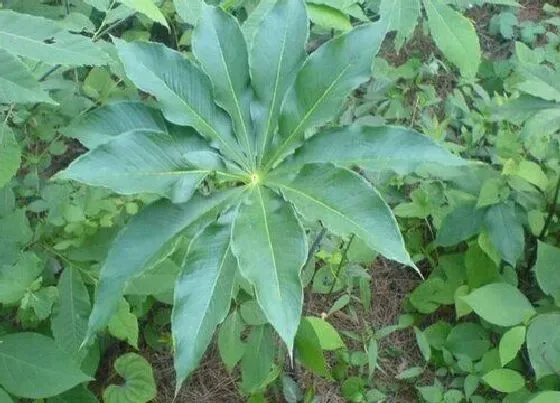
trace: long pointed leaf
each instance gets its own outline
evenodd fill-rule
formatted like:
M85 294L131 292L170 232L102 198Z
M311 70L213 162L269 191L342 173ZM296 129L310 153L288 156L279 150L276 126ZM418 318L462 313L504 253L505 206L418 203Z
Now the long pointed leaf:
M278 0L273 8L265 16L258 28L253 41L249 56L252 83L258 102L256 124L256 149L257 155L262 156L271 143L273 134L277 127L279 110L288 88L293 82L298 71L306 56L305 47L308 34L308 22L305 5L302 0Z
M247 48L237 20L217 7L204 6L200 19L193 33L192 44L193 52L212 83L216 102L228 112L233 121L237 137L246 154L252 157L254 146L254 134L250 114L250 106L252 94L250 87L250 83Z
M370 78L373 60L379 49L386 32L385 25L379 22L374 24L365 24L323 45L308 58L302 68L298 73L295 81L289 89L282 107L279 123L279 135L269 156L265 159L269 168L282 157L288 154L301 144L306 130L320 125L331 119L339 110L350 91L366 81Z
M147 207L134 217L131 221L119 234L114 242L102 267L94 306L89 321L86 341L90 340L94 335L106 325L117 308L123 294L125 284L129 279L142 274L150 260L171 240L184 229L195 225L202 228L214 220L222 209L238 201L245 188L238 188L215 194L211 197L196 196L188 202L179 205L164 201L159 201Z
M119 56L123 63L128 77L141 89L155 96L158 100L164 115L168 120L178 125L192 127L222 150L222 152L241 164L245 159L232 132L231 122L226 113L213 103L212 87L208 77L197 68L180 53L169 49L162 44L137 42L127 43L118 39L114 39Z
M331 231L338 235L347 236L353 233L364 241L373 249L378 251L386 257L410 266L415 267L405 247L404 242L396 221L389 207L374 188L361 177L354 172L327 164L311 164L304 166L297 175L279 178L270 178L271 184L278 186L286 199L293 203L297 211L310 221L320 220Z
M225 318L229 311L234 278L237 270L237 262L231 251L230 243L231 237L231 224L215 223L206 228L191 244L183 266L183 272L176 281L172 319L172 328L175 356L176 392L180 388L183 382L197 367L204 353L208 346L217 327Z
M434 164L445 166L459 166L468 164L468 162L454 155L429 138L411 129L391 126L371 127L358 125L331 129L317 134L296 151L293 159L286 162L286 169L296 169L307 163L332 163L339 166L350 167L356 166L371 171L393 170L401 176L412 172L420 166ZM283 165L277 169L283 169Z
M118 136L108 143L101 145L76 159L67 169L56 175L56 179L69 179L90 185L106 187L119 194L154 193L168 198L177 203L185 202L189 199L205 177L213 171L222 167L220 159L205 142L191 130L182 127L183 130L175 130L170 133L139 133L133 132ZM198 162L200 153L206 153L206 162L194 164L189 158L192 154Z
M305 233L291 206L270 190L259 185L255 185L244 204L240 206L234 225L232 235L232 250L238 261L241 274L254 286L257 299L268 321L272 324L291 352L302 312L303 295L300 274L306 259L307 245Z

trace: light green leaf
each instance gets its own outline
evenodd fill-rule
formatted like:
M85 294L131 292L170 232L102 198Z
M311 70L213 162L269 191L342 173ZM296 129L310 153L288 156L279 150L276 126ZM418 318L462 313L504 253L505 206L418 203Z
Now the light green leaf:
M167 131L164 120L159 111L145 106L140 102L132 101L121 101L107 104L93 110L78 118L69 126L63 130L64 134L76 138L89 149L93 149L100 145L107 143L119 136L131 133L139 135L143 133L166 133Z
M379 348L377 340L373 336L368 345L367 351L368 361L369 377L371 378L373 374L376 370L378 368Z
M297 175L270 179L271 184L279 187L285 198L293 203L298 211L309 221L315 221L319 220L331 231L340 236L348 236L353 233L365 242L373 249L377 250L386 257L410 266L415 267L405 248L402 237L395 219L390 209L375 189L359 175L345 169L325 164L311 164L304 166Z
M303 318L299 325L295 340L296 357L302 364L305 368L320 376L330 379L331 377L327 362L326 362L320 340L311 323L305 318Z
M387 32L397 31L395 42L395 46L397 50L400 50L405 42L409 40L414 32L416 26L420 15L420 0L381 0L379 11L381 18L387 26Z
M176 11L180 18L185 22L192 25L196 25L201 14L204 1L202 0L173 0Z
M460 69L462 75L468 78L474 78L478 70L481 59L481 52L479 40L473 25L468 19L461 14L457 12L440 0L423 0L424 5L428 19L428 26L435 43L445 56L448 59Z
M322 350L330 351L334 351L346 347L340 336L338 332L331 324L320 318L311 316L307 316L302 320L309 322L314 331L317 336Z
M68 168L56 175L56 179L72 180L94 186L101 186L120 194L128 195L142 193L153 193L169 198L175 203L181 203L189 200L204 178L214 170L223 167L220 158L191 128L177 128L169 133L157 132L129 132L118 136L108 142L97 147L73 161ZM198 158L203 153L205 158Z
M247 160L241 152L232 132L231 122L226 113L213 103L212 86L209 78L180 53L172 50L161 44L137 42L128 43L115 39L116 48L123 63L128 77L141 89L151 94L157 98L166 119L178 125L191 126L204 137L211 141L227 155L240 163ZM168 73L173 70L173 74Z
M258 104L254 106L256 117L256 152L259 158L263 156L270 145L278 123L278 115L288 87L292 84L298 71L306 57L305 49L308 33L308 22L304 3L300 0L278 0L274 6L265 16L258 26L249 55L251 82Z
M297 150L293 158L287 161L276 169L295 169L310 163L325 163L329 162L344 167L353 167L357 166L368 171L376 172L391 170L400 175L412 173L419 167L428 167L431 163L443 166L460 166L468 164L468 162L452 154L429 138L411 129L389 126L374 127L354 125L346 127L331 129L318 133Z
M273 326L292 353L294 339L300 320L303 301L303 292L300 274L307 256L307 239L304 231L291 206L270 190L259 185L254 185L246 200L239 208L232 232L232 250L238 261L240 273L254 286L257 300L268 320Z
M417 389L420 393L422 397L426 402L433 403L438 403L443 402L443 392L442 387L432 386L428 386L424 387L417 387Z
M135 315L130 312L130 307L127 301L123 298L120 303L117 310L108 322L108 330L110 334L120 340L125 341L133 347L138 348L138 338L139 330L138 321Z
M536 312L527 298L515 287L508 284L500 283L496 283L487 285L477 289L467 296L461 298L472 307L475 312L485 320L493 324L501 326L514 326L531 318Z
M210 222L214 220L220 211L232 203L236 203L244 189L239 188L217 193L210 197L196 196L187 203L178 205L165 201L159 201L149 206L133 217L129 224L119 233L113 244L101 269L95 303L89 321L87 339L91 338L108 323L110 318L117 308L122 295L125 284L130 278L142 274L150 260L170 241L182 230L189 226L194 232L197 227L203 228Z
M515 175L521 177L526 180L530 183L533 184L543 191L546 191L548 184L548 179L546 175L542 169L539 164L528 160L522 160L517 167L515 171Z
M560 371L560 350L558 347L560 344L560 313L539 314L530 324L527 331L527 347L530 361L536 375L537 380L551 374L558 374Z
M485 217L485 220L490 240L499 252L503 259L514 267L522 255L525 249L525 237L523 227L516 213L514 203L501 203L490 207Z
M538 241L537 261L534 268L537 281L541 289L548 295L552 296L555 300L560 302L560 249L540 241Z
M48 399L47 398L47 403L99 403L99 401L95 395L83 384L82 384L61 394Z
M406 369L397 374L395 378L399 380L404 380L413 379L419 377L424 371L424 369L420 367L412 367L407 369Z
M119 357L115 362L114 366L116 371L126 382L121 385L110 384L103 392L103 399L105 403L145 403L152 400L156 397L156 386L151 365L141 356L135 353L128 353Z
M52 307L54 303L58 300L58 292L57 287L52 286L42 288L37 291L30 293L25 296L29 298L29 304L36 316L38 320L43 320L50 316L52 311ZM26 305L23 302L22 305Z
M479 360L489 350L491 345L488 333L481 325L474 323L462 323L455 326L447 336L443 347L458 356L465 355L473 361Z
M176 280L181 270L179 266L175 262L170 259L164 259L163 261L159 262L153 267L149 269L139 276L132 278L126 285L125 294L130 295L149 295L156 296L166 294L172 295L175 283Z
M241 387L245 392L250 393L262 389L263 384L265 384L274 363L276 341L271 327L266 325L253 328L247 339L246 352L242 359L240 366L241 370Z
M504 366L514 359L517 355L525 341L526 329L524 326L518 326L508 330L501 338L499 344L499 351L500 359L502 366Z
M31 252L22 252L14 265L6 265L0 266L0 304L11 305L19 303L38 276L42 273L43 269L42 261L37 256Z
M30 73L25 64L20 61L17 57L4 50L0 49L0 103L31 103L40 102L55 103L48 94L41 89L39 84Z
M0 189L7 184L17 172L21 163L21 151L19 146L16 141L13 131L5 124L0 124L0 160L3 162L0 165Z
M200 19L193 32L192 43L193 53L210 79L212 85L215 102L228 112L233 121L236 135L240 145L253 163L254 137L250 113L250 108L252 93L250 82L247 47L237 20L231 15L216 7L204 6Z
M470 289L468 285L462 285L455 290L454 295L455 311L457 319L467 315L472 312L472 308L462 300L462 297L469 294Z
M480 384L480 378L477 376L472 374L468 374L464 381L464 390L465 398L469 401L471 397L478 388Z
M153 0L119 0L117 1L132 9L146 16L152 20L159 23L163 25L169 29L169 26L163 14L156 5Z
M444 218L436 237L436 241L437 245L446 247L450 246L454 246L459 243L472 237L482 229L486 210L482 209L477 209L475 203L465 203L457 206L449 213Z
M346 14L335 8L321 4L307 3L307 9L310 20L315 24L323 28L346 32L352 29L352 25L349 18Z
M525 380L519 372L508 369L496 369L484 375L482 379L487 383L494 389L501 392L506 393L511 393L516 391L522 388L525 384Z
M265 17L270 11L274 7L278 0L261 0L255 8L249 15L241 27L243 33L245 37L247 44L251 47L257 30L259 26Z
M279 122L279 135L273 146L273 151L265 160L268 166L272 166L291 151L302 143L306 130L319 126L333 117L339 110L350 91L369 79L373 60L379 49L385 34L384 27L379 23L362 25L328 42L315 51L306 61L298 73L294 82L288 90L281 111Z
M539 393L528 402L529 403L555 403L559 401L560 401L560 391L546 391Z
M32 240L33 234L30 227L29 222L26 217L26 211L23 209L18 209L0 218L0 226L3 230L0 233L0 267L5 265L10 266L15 264L21 254L21 249ZM0 292L6 292L10 294L10 289L8 289Z
M240 315L236 309L225 320L220 327L218 334L218 345L220 356L228 371L231 372L236 364L237 364L244 354L246 349L246 344L241 341L241 337L245 328Z
M91 310L91 305L88 292L84 284L81 276L79 272L71 268L67 268L63 271L58 284L59 298L58 302L54 305L51 321L51 328L54 339L61 349L66 351L76 358L78 364L84 358L87 353L87 349L79 349L85 337L87 330L88 317Z
M55 22L38 16L17 13L10 10L0 10L0 49L4 49L13 54L24 56L31 59L51 64L78 65L98 65L107 63L109 59L106 54L97 48L89 38L80 35L68 33Z
M183 265L182 272L175 285L174 303L172 317L172 330L175 356L176 390L177 392L184 381L197 367L204 353L211 341L216 328L226 317L229 311L234 279L237 268L237 263L231 251L231 225L215 223L206 228L191 244Z
M431 355L431 348L427 338L425 334L419 329L415 326L414 329L415 336L417 344L423 357L425 361L429 362Z
M24 332L26 333L16 333L0 336L0 359L3 363L0 367L0 384L10 393L19 397L33 399L44 398L56 395L80 383L91 380L88 376L81 372L77 364L73 361L72 356L60 350L52 339L40 334Z

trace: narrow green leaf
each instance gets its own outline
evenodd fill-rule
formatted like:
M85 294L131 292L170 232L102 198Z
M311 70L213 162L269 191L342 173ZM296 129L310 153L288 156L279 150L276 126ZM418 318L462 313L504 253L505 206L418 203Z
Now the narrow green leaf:
M21 398L38 399L54 396L80 383L92 380L82 372L73 360L71 355L60 350L52 339L41 334L24 332L26 333L16 333L0 336L0 360L2 364L0 368L0 384L10 393Z
M316 334L319 340L321 349L328 351L333 351L341 349L345 347L345 345L340 336L337 330L329 323L322 319L317 317L307 316L303 320L307 321L311 326Z
M90 149L109 142L119 136L131 133L141 134L146 132L161 133L167 132L164 120L159 111L145 106L141 102L133 101L120 101L107 104L93 110L79 117L63 130L64 134L78 139L84 145Z
M292 84L298 71L306 57L305 46L308 35L308 22L304 3L300 0L278 0L272 9L268 12L260 23L256 32L249 55L251 81L258 104L252 108L257 110L256 127L256 152L259 157L263 156L270 145L278 123L278 115L288 87Z
M337 31L346 32L352 29L352 25L349 16L337 9L323 4L319 4L307 3L307 9L310 20L315 24L326 29L332 29Z
M419 329L415 326L414 329L416 341L422 355L425 361L427 362L430 360L431 354L431 348L427 338L425 334Z
M304 231L291 206L270 190L259 185L254 185L246 200L240 207L234 225L232 235L232 250L238 261L241 274L254 286L257 299L266 317L286 344L291 355L295 335L300 321L303 299L302 285L300 275L307 256L307 239Z
M517 355L525 341L526 332L526 328L523 326L518 326L508 330L501 338L499 344L499 351L500 359L502 366L504 366L514 359Z
M548 375L560 373L560 350L558 346L560 342L560 313L548 313L539 315L530 323L527 332L527 348L531 365L535 372L536 379L539 380Z
M58 286L59 296L58 302L54 305L51 321L51 330L55 341L59 347L69 353L80 363L87 353L87 349L79 349L85 337L87 330L88 319L91 309L90 297L79 272L70 268L66 268L63 272L59 280Z
M94 306L89 320L87 338L89 340L108 323L112 315L116 311L123 292L126 281L141 274L150 260L171 240L181 231L187 227L193 228L193 226L203 228L215 219L220 212L232 203L236 203L244 189L238 188L231 190L217 193L210 197L196 196L186 203L178 205L165 201L159 201L149 206L133 217L129 224L121 231L115 240L100 271L100 277Z
M474 78L478 70L481 59L481 52L479 40L473 25L468 19L447 5L441 0L423 0L424 5L428 19L428 26L432 36L437 46L452 63L459 67L461 74L468 78Z
M246 344L241 341L242 334L245 329L241 316L237 310L234 310L225 320L220 327L218 334L218 345L220 357L230 373L245 353Z
M378 367L378 361L379 353L378 343L376 339L377 338L371 338L370 342L369 342L367 351L368 357L368 361L369 375L370 379Z
M4 50L0 49L0 103L29 103L44 102L54 104L57 103L50 98L48 94L41 89L39 83L31 74L24 63L23 63L15 56Z
M387 32L396 31L395 46L397 50L401 49L404 43L410 39L417 25L418 19L420 16L420 0L381 0L379 11L381 18L387 25Z
M381 23L362 25L324 44L307 59L287 93L281 111L279 122L279 135L273 146L273 150L265 161L270 167L301 144L306 130L319 126L329 120L338 112L350 91L370 78L373 59L378 52L386 31Z
M13 54L24 56L31 59L51 64L78 65L98 65L107 63L109 59L107 55L96 47L89 38L80 35L68 33L55 22L42 17L17 13L10 10L0 10L0 49L4 49Z
M232 119L239 144L252 161L254 146L254 133L251 120L250 111L252 93L250 82L247 47L237 20L231 15L216 7L204 6L200 19L193 33L192 42L193 52L211 81L216 103L228 112Z
M245 35L246 42L250 48L252 44L257 30L259 26L264 18L275 5L277 2L277 0L261 0L255 8L249 15L241 27L244 37Z
M4 187L12 178L17 172L21 163L21 150L15 139L14 133L6 124L0 124L0 160L3 162L0 165L0 188Z
M529 301L516 287L503 283L497 283L484 286L474 291L468 295L461 298L472 307L475 312L485 320L493 324L501 326L514 326L531 318L536 312Z
M389 207L374 188L360 176L351 171L326 164L310 164L304 166L297 175L270 179L270 183L280 189L286 199L295 204L296 210L310 221L321 221L331 231L340 236L348 236L353 233L384 256L410 266L415 267L405 248L403 239L395 219Z
M537 261L534 267L537 281L540 287L546 294L552 296L556 301L560 302L560 249L540 241L538 241Z
M357 166L368 171L375 172L391 170L400 175L412 173L419 167L434 164L445 166L460 166L468 164L468 162L452 154L434 141L412 129L390 126L375 127L354 125L319 132L296 151L294 157L277 169L295 169L310 163L331 163L345 167L353 167Z
M511 393L516 391L522 388L525 384L525 380L519 372L508 369L496 369L484 375L482 379L487 383L494 389L501 392L506 393Z
M514 203L501 203L490 207L486 215L485 220L490 240L499 252L502 257L506 262L515 267L517 262L521 257L525 248L525 237L523 227L517 215Z
M126 381L121 385L110 384L103 392L103 401L106 403L145 403L153 400L156 396L156 386L151 365L141 356L135 353L128 353L119 357L114 363L115 371Z
M68 168L56 175L57 179L72 180L94 186L102 186L120 194L154 193L170 199L176 204L189 200L204 178L215 170L223 167L220 158L194 131L184 128L178 128L169 133L157 132L131 132L117 136L112 140L97 147L73 161ZM199 158L201 154L205 155L204 159Z
M168 120L178 125L191 126L204 137L211 141L227 155L240 163L246 160L241 151L232 132L231 122L226 113L213 103L212 84L207 76L196 67L181 54L168 48L162 44L137 42L127 43L118 39L114 39L119 56L124 65L128 77L141 89L155 96L158 100L164 115Z
M163 14L156 5L153 0L118 0L118 2L123 4L128 7L146 16L152 20L159 23L163 25L169 29L169 26Z
M175 285L174 303L172 317L172 328L175 357L176 391L178 391L184 381L197 367L213 336L215 330L228 314L230 305L234 279L237 268L237 263L231 252L231 224L215 223L206 228L191 244L184 262L182 272Z
M202 12L202 8L204 4L204 0L173 0L175 8L177 13L183 21L194 26L198 21Z

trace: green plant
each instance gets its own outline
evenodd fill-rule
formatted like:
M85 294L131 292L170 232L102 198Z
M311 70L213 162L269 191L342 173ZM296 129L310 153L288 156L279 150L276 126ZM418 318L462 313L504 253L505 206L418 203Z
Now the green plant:
M344 237L353 234L386 257L414 267L390 209L370 183L348 168L357 167L369 172L389 169L407 173L426 163L460 167L465 162L416 132L405 128L352 126L317 129L336 114L350 91L369 79L372 61L384 36L383 24L365 24L330 41L306 58L304 47L309 32L304 4L298 0L280 0L261 20L254 34L246 38L236 20L218 8L204 6L191 42L198 64L160 44L115 42L127 75L139 88L157 98L161 113L138 102L111 103L84 116L71 130L91 149L56 177L108 188L120 194L154 193L169 199L155 202L138 213L116 238L101 269L96 299L89 322L87 341L91 342L96 332L104 329L117 308L127 281L142 273L151 262L165 257L181 237L190 239L184 251L181 273L176 281L172 322L177 388L196 367L215 330L228 314L238 275L250 284L265 317L284 341L290 356L301 316L303 296L300 274L307 257L307 242L301 216L310 222L320 220L326 228Z

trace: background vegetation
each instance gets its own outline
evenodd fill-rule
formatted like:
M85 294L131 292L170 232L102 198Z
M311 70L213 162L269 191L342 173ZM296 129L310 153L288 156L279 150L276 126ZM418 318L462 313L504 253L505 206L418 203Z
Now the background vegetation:
M302 275L306 288L304 317L298 329L293 366L250 292L237 296L203 362L178 393L175 401L400 402L515 402L552 403L560 401L560 35L560 4L540 2L433 0L313 0L305 3L312 25L308 51L366 21L384 21L388 33L373 66L371 79L347 99L335 122L342 125L355 123L372 127L388 124L413 128L455 154L474 162L467 167L422 166L412 172L363 172L393 208L411 256L425 279L410 269L383 258L357 238L332 236L313 222L306 233L311 251ZM87 349L83 344L101 267L120 228L157 197L149 194L121 196L102 188L50 179L93 145L91 131L96 123L90 111L118 100L132 100L156 107L154 99L136 88L126 75L112 40L160 42L191 57L191 32L199 17L200 4L193 0L1 0L0 24L0 401L95 402L171 402L175 394L171 330L172 289L180 269L177 254L169 253L127 284L124 296L106 328ZM219 6L247 25L250 16L275 1L225 1Z

